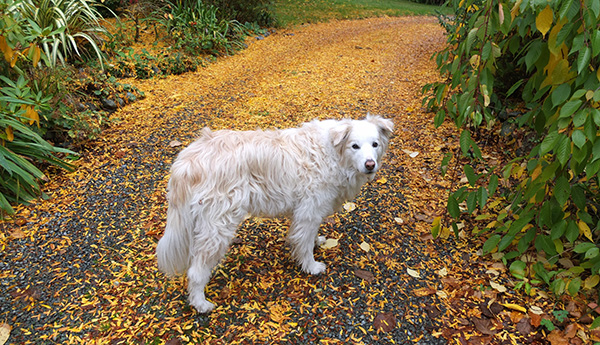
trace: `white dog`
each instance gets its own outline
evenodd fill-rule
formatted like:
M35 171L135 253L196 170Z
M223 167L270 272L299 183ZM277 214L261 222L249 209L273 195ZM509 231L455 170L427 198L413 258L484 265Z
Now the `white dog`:
M368 114L365 120L338 120L313 121L293 129L258 131L203 130L199 139L180 152L172 166L168 190L169 205L165 232L156 249L159 269L169 276L183 274L187 269L189 303L202 313L211 311L214 305L206 300L204 290L213 269L225 255L240 223L250 215L264 217L287 216L291 218L291 224L287 237L294 258L305 272L316 275L325 271L325 264L315 261L313 254L314 245L323 242L325 237L318 237L318 229L324 218L337 211L344 202L355 197L364 183L373 179L388 145L393 128L393 121Z

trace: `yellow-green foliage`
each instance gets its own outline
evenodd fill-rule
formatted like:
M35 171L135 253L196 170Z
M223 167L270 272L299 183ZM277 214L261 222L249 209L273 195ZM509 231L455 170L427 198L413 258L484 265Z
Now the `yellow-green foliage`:
M582 289L593 289L600 280L600 259L598 244L599 215L598 174L600 167L600 140L598 134L600 123L600 33L597 28L600 23L600 0L553 0L549 1L509 0L450 0L448 4L454 8L457 17L443 22L448 34L448 47L434 56L445 81L427 85L423 90L429 92L424 102L437 112L434 123L438 126L446 119L452 120L461 131L460 146L463 154L475 158L463 168L469 183L451 194L448 201L448 214L457 219L478 209L479 219L486 219L484 253L501 252L504 260L510 262L511 273L522 281L519 286L529 288L531 283L546 282L557 295L566 292L575 295ZM477 165L482 164L480 151L471 135L471 130L499 121L510 100L524 105L524 111L512 119L516 126L528 128L538 136L532 149L504 166L477 170ZM537 252L538 261L534 262L522 259L525 252Z

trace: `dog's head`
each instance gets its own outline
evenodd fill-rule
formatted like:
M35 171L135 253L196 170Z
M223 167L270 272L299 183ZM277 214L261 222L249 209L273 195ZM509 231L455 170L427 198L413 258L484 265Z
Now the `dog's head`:
M356 120L342 121L330 130L331 139L334 146L342 158L343 164L351 166L361 173L369 175L373 175L380 167L381 159L387 150L389 139L393 131L394 123L390 120L368 114L365 120Z

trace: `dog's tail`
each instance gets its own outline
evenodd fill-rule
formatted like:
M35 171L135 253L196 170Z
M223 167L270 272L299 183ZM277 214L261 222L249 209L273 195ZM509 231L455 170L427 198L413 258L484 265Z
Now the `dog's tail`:
M167 218L165 231L163 236L159 241L156 250L158 265L159 269L168 276L173 276L185 273L189 267L190 263L190 247L192 244L193 222L189 206L191 191L186 179L173 173L169 182L168 192L169 206L167 213Z

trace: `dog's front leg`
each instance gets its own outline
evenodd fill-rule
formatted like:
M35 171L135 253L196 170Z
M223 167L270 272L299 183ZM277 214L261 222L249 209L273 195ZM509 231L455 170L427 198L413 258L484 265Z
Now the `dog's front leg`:
M314 259L314 250L315 242L320 240L317 236L319 227L321 223L321 219L317 219L313 217L307 218L294 217L291 223L287 239L292 249L292 255L297 262L305 272L315 275L324 272L326 268L325 264Z

